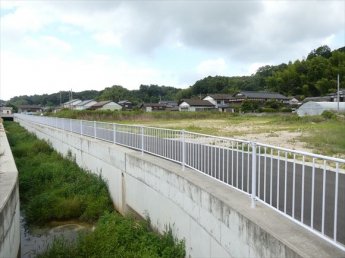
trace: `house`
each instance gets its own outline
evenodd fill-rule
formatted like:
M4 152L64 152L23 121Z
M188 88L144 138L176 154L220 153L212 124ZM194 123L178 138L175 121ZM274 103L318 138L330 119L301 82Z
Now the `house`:
M83 102L79 99L73 99L64 103L63 104L63 108L71 109L75 109L75 106L80 103Z
M232 108L230 103L229 100L235 98L230 94L208 94L207 96L202 99L210 102L215 105L217 109L221 112L234 112L234 108Z
M163 104L166 105L166 110L175 110L177 109L173 109L178 106L178 105L177 101L164 100L160 100L159 103L159 104Z
M42 111L41 107L37 105L17 105L18 109L18 113L30 115L35 114L43 112Z
M147 112L158 111L164 111L166 110L166 106L165 104L153 103L143 103L138 107L142 110Z
M92 100L85 100L75 105L75 109L78 110L83 110L87 109L97 103L96 101Z
M4 106L5 107L0 107L0 113L3 114L12 114L13 107L12 109L12 107L8 107Z
M132 111L133 107L133 103L127 100L122 100L117 103L122 106L122 110L125 111Z
M216 105L207 100L193 99L183 99L179 101L179 111L191 111L189 112L203 111L214 110L216 107Z
M95 104L88 108L88 109L93 110L103 110L118 111L122 109L122 106L112 101L108 100L106 101L102 101Z
M317 97L308 97L306 98L301 102L306 103L310 101L317 102L330 102L331 100L330 96L322 96L324 97L319 96Z
M243 91L239 91L238 93L234 94L232 99L229 99L229 104L233 103L240 104L246 99L253 101L255 101L263 104L265 102L271 100L275 100L284 104L288 105L290 100L289 98L279 93L273 92Z
M296 106L300 105L300 103L298 99L294 97L291 97L289 100L289 105L292 107L298 107Z
M340 89L339 92L339 102L345 102L345 89ZM334 93L328 94L330 97L330 101L333 102L337 102L338 100L338 93L336 92Z

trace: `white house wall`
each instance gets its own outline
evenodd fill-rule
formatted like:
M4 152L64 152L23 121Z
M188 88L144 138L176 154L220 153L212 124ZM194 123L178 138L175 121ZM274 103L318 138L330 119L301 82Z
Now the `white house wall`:
M212 98L213 97L208 96L206 97L202 100L206 100L210 102L215 105L217 105L217 101Z

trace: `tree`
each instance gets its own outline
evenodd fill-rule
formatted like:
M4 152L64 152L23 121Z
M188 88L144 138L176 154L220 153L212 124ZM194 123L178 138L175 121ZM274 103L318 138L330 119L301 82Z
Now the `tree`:
M321 56L325 58L330 58L332 55L331 49L326 45L323 45L316 49L315 49L308 54L307 60L310 60L314 58L314 57Z
M242 102L240 109L241 107L241 111L246 112L253 111L257 110L259 106L258 102L246 99Z

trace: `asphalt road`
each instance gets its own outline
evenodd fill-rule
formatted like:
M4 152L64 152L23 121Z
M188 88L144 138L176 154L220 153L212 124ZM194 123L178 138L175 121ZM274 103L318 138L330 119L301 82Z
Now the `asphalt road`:
M300 161L295 164L289 160L285 161L284 156L279 159L275 156L271 157L268 153L265 158L262 154L257 156L257 196L262 200L300 221L302 217L302 173L303 167ZM223 149L216 145L202 145L191 142L186 142L185 157L186 165L236 187L246 192L251 193L251 178L252 164L251 155L246 150L242 151L241 147L232 149ZM321 232L322 222L323 169L315 168L314 187L314 195L312 195L312 167L305 164L303 214L303 223L311 227L312 215L313 213L313 223L312 227ZM145 151L159 156L163 156L175 161L182 162L182 146L181 139L167 138L158 138L150 136L144 136L144 145ZM324 233L333 239L334 227L335 181L335 172L326 170L325 197ZM337 235L337 241L345 245L345 175L339 172L338 187ZM122 132L116 132L116 140L118 144L128 145L141 150L141 135ZM103 129L97 129L97 137L107 140L111 142L115 139L112 131ZM85 133L92 136L94 132L91 126ZM293 177L294 165L295 167L295 181ZM314 204L312 213L312 199ZM285 184L286 186L286 196L285 193ZM295 192L294 198L292 193Z

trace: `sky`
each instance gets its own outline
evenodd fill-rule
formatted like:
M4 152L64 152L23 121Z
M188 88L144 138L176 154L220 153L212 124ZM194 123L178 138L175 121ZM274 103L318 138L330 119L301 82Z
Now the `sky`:
M275 65L305 58L310 51L322 45L328 45L332 50L345 46L345 0L331 1L292 0L288 1L247 1L217 0L153 1L98 1L79 1L62 0L58 1L0 0L0 99L7 100L14 96L52 93L70 90L77 92L85 90L100 90L113 85L120 85L128 89L138 89L141 84L153 84L185 88L208 76L240 76L254 74L258 68L264 65Z

